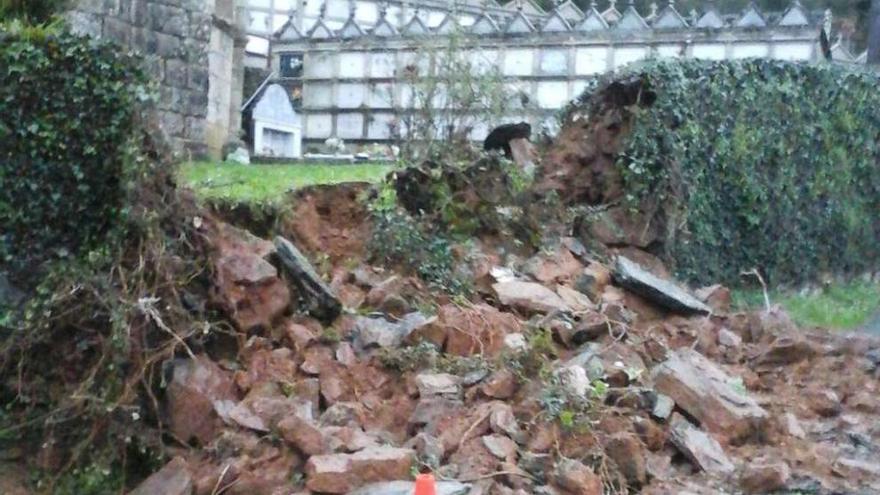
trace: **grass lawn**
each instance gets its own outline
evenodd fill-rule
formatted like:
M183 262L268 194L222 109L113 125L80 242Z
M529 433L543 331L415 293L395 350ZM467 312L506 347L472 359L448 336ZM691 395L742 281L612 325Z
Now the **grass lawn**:
M772 304L781 304L798 324L840 330L845 330L858 328L880 309L880 285L861 281L855 281L849 283L832 285L817 293L804 295L795 293L771 292L769 296ZM754 291L734 291L734 305L738 307L759 308L763 306L763 296L760 290Z
M240 202L272 203L281 199L288 190L310 185L349 182L379 182L394 167L389 164L297 164L243 165L231 163L201 162L190 162L182 165L180 171L181 183L191 188L201 197L207 199L222 199Z

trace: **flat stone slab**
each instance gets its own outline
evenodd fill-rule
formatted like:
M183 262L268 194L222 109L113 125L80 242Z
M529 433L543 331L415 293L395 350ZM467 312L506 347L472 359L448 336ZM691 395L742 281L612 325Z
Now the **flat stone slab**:
M307 300L310 314L326 322L330 322L338 316L342 308L342 304L333 291L321 278L308 260L295 245L283 237L279 236L275 238L275 245L278 255L284 266L291 275L301 295Z
M622 287L654 303L659 306L674 312L687 315L694 314L711 314L711 308L699 300L689 292L671 281L663 279L652 274L636 263L623 256L618 256L613 276L615 281Z
M724 476L732 474L736 468L717 441L705 432L696 427L681 416L677 414L672 417L669 433L670 442L700 469L710 474Z
M734 441L743 439L762 429L769 414L744 392L733 387L734 379L718 366L693 349L679 349L669 355L668 359L653 369L652 377L656 391L671 397L675 404L701 423L706 430Z
M522 281L507 281L495 283L492 287L501 303L508 306L512 306L525 311L535 313L548 313L554 311L570 311L568 305L553 291L538 283Z

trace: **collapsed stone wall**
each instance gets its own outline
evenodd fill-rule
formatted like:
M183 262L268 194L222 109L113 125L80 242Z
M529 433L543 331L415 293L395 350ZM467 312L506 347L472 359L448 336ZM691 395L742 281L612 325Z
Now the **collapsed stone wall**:
M223 145L231 138L237 137L241 122L239 114L243 73L235 68L242 66L245 38L237 26L237 13L234 0L76 0L66 16L75 32L113 40L122 46L143 53L150 74L159 84L158 120L170 143L176 151L196 156L208 155L219 156Z

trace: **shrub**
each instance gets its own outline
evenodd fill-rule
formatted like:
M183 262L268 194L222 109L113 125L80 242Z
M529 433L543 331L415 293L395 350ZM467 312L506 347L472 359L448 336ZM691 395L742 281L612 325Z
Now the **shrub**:
M123 206L126 193L126 174L131 156L134 119L139 98L145 95L143 74L135 60L115 47L61 32L45 32L37 28L0 31L0 226L0 261L14 270L30 269L52 257L72 255L97 245L107 231L125 212Z
M652 105L633 109L632 129L618 160L632 204L649 197L660 202L666 226L665 253L683 278L702 283L719 280L736 284L742 271L756 267L774 284L803 283L828 273L855 274L875 267L880 257L880 99L877 76L829 65L817 66L762 60L713 62L699 61L659 61L637 68L657 99Z
M23 20L30 22L46 22L56 13L62 9L69 3L68 0L0 0L0 20L14 19Z

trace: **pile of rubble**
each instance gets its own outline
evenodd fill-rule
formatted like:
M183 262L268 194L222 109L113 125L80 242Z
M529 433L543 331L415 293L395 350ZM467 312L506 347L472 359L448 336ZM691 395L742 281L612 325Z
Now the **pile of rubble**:
M280 237L272 243L220 222L206 221L202 228L213 241L214 304L234 322L238 339L232 352L210 347L168 364L163 405L167 435L177 440L172 461L137 488L135 494L410 494L416 472L433 471L441 494L549 494L872 493L880 492L880 342L865 337L833 335L796 328L780 310L757 313L730 313L730 291L717 285L692 292L670 280L659 262L644 252L637 261L619 255L613 264L596 261L577 239L567 238L526 260L486 252L470 266L476 292L468 301L430 292L420 280L367 264L337 262L324 280L292 242Z

